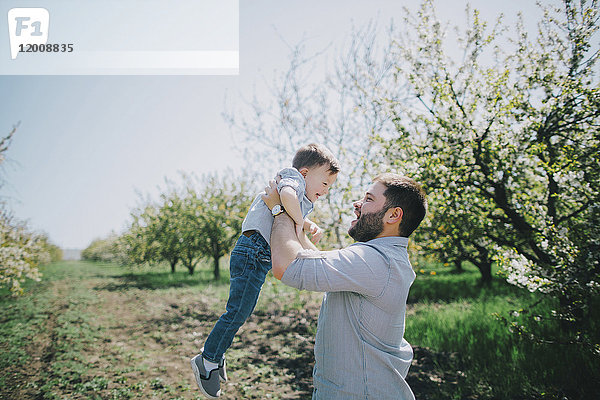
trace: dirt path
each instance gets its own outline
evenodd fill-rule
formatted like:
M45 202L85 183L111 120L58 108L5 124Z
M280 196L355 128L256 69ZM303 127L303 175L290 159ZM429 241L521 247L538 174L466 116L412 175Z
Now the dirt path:
M9 378L0 394L0 399L15 400L29 399L42 400L46 397L39 389L41 376L47 373L49 367L55 360L56 351L55 344L57 340L56 334L57 318L68 306L67 301L59 294L69 292L69 285L62 281L57 281L49 284L48 290L51 301L44 305L44 316L38 319L43 321L36 331L34 335L29 336L24 351L29 356L25 368L18 368L15 364L2 373Z
M207 293L191 289L158 294L151 291L135 289L120 291L97 288L105 313L98 321L106 331L105 340L89 354L95 373L105 377L112 382L105 391L121 387L137 387L137 396L150 398L162 390L158 398L172 398L195 399L199 395L189 367L189 358L197 353L221 312L224 302ZM312 392L313 347L321 295L302 292L299 298L290 298L288 294L280 298L261 297L258 309L242 328L228 354L230 381L223 385L223 399L310 399ZM450 390L464 376L454 368L440 372L440 366L458 364L457 354L441 354L417 347L408 380L414 391L428 398L426 394ZM284 305L294 301L303 306L286 309Z
M122 287L117 281L99 283L94 289L100 299L98 317L95 322L105 337L85 354L92 368L90 376L103 377L110 383L98 393L104 398L111 393L132 391L136 397L195 399L199 396L189 365L189 358L196 354L222 311L224 300L215 298L212 292L204 293L196 289L180 289L168 291L156 291ZM285 298L274 299L262 297L255 313L242 328L227 355L230 380L223 387L223 399L303 399L310 398L312 391L312 368L315 324L320 300L309 294L304 294L304 308L282 311Z
M157 288L138 281L131 275L99 273L72 280L58 280L51 283L47 318L43 327L27 349L31 359L26 371L14 371L16 379L0 398L10 400L57 398L78 399L201 399L189 366L189 358L198 352L215 321L223 311L227 293L226 285L216 286L162 286ZM230 380L222 386L224 399L311 399L312 388L313 348L321 294L280 289L272 287L264 291L254 314L242 328L227 354ZM459 361L456 355L435 354L426 349L415 348L415 358L407 380L419 398L428 398L428 394L452 391L453 384L463 377L455 366ZM52 380L51 389L44 389L45 380Z

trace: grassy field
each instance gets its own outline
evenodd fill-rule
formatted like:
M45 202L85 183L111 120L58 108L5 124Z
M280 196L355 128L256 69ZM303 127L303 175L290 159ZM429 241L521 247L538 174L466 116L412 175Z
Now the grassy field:
M208 268L190 276L182 271L172 275L166 269L132 269L111 265L80 262L62 262L43 267L44 279L40 282L27 282L25 296L13 298L5 291L0 292L0 399L200 399L187 360L196 353L218 317L223 311L228 292L228 278L225 267L222 281L213 282ZM556 346L534 346L513 336L494 318L493 313L504 313L536 300L533 296L497 280L487 289L477 285L478 271L468 270L459 276L444 266L416 267L418 276L410 293L406 336L416 351L408 380L418 399L483 399L590 398L598 383L600 367L597 360ZM285 286L269 276L255 313L243 327L227 355L231 380L223 386L223 399L310 399L312 388L313 345L321 294L300 292Z

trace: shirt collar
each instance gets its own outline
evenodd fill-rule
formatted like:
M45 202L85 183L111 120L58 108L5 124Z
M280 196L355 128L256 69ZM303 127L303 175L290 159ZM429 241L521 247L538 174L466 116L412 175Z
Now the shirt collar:
M367 243L371 244L390 245L394 245L403 247L407 247L408 246L409 238L407 237L393 236L390 236L386 237L376 238L366 242Z

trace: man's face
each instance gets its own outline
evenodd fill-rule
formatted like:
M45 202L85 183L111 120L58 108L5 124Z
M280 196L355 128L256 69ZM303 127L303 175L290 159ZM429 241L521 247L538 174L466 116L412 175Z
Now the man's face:
M326 164L321 166L309 168L302 168L300 172L303 174L306 184L306 196L313 204L318 198L327 194L331 186L335 181L337 177L337 173L331 174L329 170L329 166Z
M363 199L353 203L357 219L352 221L348 232L351 237L357 241L361 242L365 242L375 238L381 234L384 227L383 218L387 211L384 207L386 200L384 194L386 187L381 182L376 182L371 185L367 191Z

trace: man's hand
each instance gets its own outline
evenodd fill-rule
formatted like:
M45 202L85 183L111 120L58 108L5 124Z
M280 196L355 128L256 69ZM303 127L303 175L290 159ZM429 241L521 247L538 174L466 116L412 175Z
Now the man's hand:
M261 195L262 199L270 210L277 204L281 204L281 200L279 194L277 190L277 185L275 180L269 181L269 185L265 187L265 194Z

